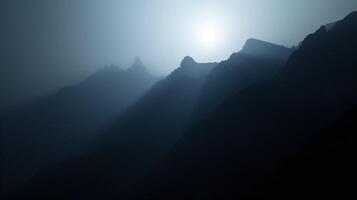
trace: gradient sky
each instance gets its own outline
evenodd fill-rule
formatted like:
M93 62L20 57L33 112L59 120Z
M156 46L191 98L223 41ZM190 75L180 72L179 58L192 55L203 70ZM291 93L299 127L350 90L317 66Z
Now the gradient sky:
M12 97L31 96L65 85L72 84L88 75L98 68L106 64L116 64L124 68L130 64L136 55L140 56L151 72L157 75L166 75L178 66L184 56L189 55L201 62L220 61L229 57L233 52L237 52L248 38L256 38L287 46L297 45L308 34L315 31L321 25L341 19L352 11L357 10L357 0L176 0L80 0L2 0L0 4L1 30L0 40L3 45L0 50L1 56L0 76L1 104L12 102ZM215 23L219 29L219 44L207 49L198 42L197 33L204 23Z

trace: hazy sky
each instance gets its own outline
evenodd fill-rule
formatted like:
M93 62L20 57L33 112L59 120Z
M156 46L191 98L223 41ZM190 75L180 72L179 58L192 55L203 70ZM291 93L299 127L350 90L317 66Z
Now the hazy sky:
M335 21L342 18L352 11L357 9L357 0L198 0L56 0L1 0L0 5L1 29L0 36L1 46L0 86L2 98L1 103L12 101L11 97L34 94L77 81L106 64L116 64L123 67L127 67L136 55L140 56L151 72L155 74L163 75L167 74L177 67L184 56L189 55L202 62L211 61L219 61L227 58L234 52L239 51L246 40L252 37L288 46L296 45L309 33L314 32L320 25ZM209 46L202 41L205 33L213 35L215 43Z

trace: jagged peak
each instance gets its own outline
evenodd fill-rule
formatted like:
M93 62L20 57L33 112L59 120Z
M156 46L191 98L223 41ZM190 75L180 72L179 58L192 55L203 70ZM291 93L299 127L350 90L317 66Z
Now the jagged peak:
M141 60L140 57L136 56L133 62L133 63L130 68L129 67L127 71L132 71L139 72L137 71L147 72L147 70L145 66Z
M264 58L284 60L288 58L293 51L293 50L294 49L283 46L257 39L251 38L252 39L248 39L242 49L239 53L241 53L254 56L264 57Z
M133 65L131 66L144 66L142 61L141 60L139 56L136 56L134 59Z
M253 38L251 38L247 40L243 47L243 50L247 50L251 48L256 48L256 46L265 47L271 47L282 48L286 48L287 50L287 47L269 42Z
M195 78L206 76L211 69L218 64L216 63L199 63L195 61L192 57L188 56L186 56L181 62L180 67L173 71L169 76L170 77L180 77L184 76L188 77Z
M192 57L188 56L185 56L180 65L181 67L190 66L197 64L197 63Z

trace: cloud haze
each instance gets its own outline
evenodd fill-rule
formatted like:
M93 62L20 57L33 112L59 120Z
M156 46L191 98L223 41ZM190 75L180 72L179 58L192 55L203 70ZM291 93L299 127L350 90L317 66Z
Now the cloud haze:
M218 61L228 58L231 53L239 50L248 38L256 38L288 46L296 45L308 34L317 29L320 25L341 19L350 12L357 9L357 2L353 0L298 0L235 0L197 1L185 0L175 1L153 0L109 0L105 1L93 0L71 0L55 1L35 0L29 1L19 0L13 1L1 1L1 39L2 43L0 76L1 104L6 105L28 97L32 97L62 86L74 83L106 64L116 64L122 67L129 66L136 55L140 56L151 72L160 75L166 75L178 66L184 56L189 55L202 62L213 61ZM204 21L217 20L225 25L220 26L223 38L219 47L207 50L196 44L194 30Z

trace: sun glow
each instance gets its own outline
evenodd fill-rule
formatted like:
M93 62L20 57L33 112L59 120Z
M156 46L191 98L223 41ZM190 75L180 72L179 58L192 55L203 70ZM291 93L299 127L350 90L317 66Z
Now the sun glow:
M195 24L196 39L198 47L205 50L214 50L219 48L222 44L224 40L224 23L219 20L205 19L207 20L201 20Z
M213 48L217 46L218 45L221 38L222 37L220 33L219 27L215 24L205 23L207 24L203 24L198 28L197 33L197 38L199 43L202 47L209 48Z
M187 38L190 43L189 44L191 53L190 54L200 61L215 61L224 58L224 56L228 55L231 50L231 46L232 30L231 18L229 17L229 13L222 12L215 10L210 10L197 10L194 15L193 15L187 19L187 26L186 30L191 30L188 32Z

